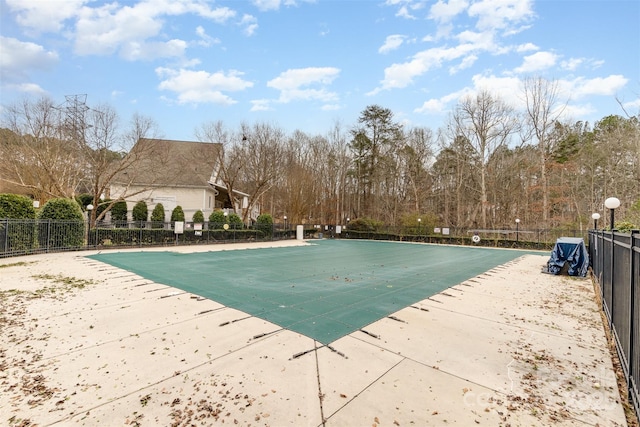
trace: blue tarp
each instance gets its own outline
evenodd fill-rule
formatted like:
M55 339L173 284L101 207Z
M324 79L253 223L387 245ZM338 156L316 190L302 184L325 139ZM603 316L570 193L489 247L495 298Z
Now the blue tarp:
M568 264L568 274L571 276L578 276L585 277L588 270L589 262L588 255L583 238L560 237L557 241L551 253L551 256L547 264L547 272L551 274L559 274L566 263Z

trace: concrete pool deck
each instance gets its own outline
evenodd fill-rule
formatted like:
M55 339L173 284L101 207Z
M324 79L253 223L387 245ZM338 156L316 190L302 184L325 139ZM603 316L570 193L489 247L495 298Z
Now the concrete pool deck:
M0 425L100 425L387 426L426 425L549 426L622 426L626 423L598 305L591 280L541 274L549 255L525 255L405 308L325 346L312 339L223 305L84 257L97 251L38 255L0 260ZM305 244L299 240L266 243L148 249L181 252L226 250Z

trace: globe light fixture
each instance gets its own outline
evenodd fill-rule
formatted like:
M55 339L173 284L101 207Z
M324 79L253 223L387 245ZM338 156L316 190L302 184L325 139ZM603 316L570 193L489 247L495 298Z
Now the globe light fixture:
M611 197L606 199L604 203L605 207L609 209L610 211L610 230L613 231L614 229L614 212L620 205L620 200L615 197Z
M597 222L600 217L601 217L599 213L593 213L591 216L594 221L594 229L597 229Z

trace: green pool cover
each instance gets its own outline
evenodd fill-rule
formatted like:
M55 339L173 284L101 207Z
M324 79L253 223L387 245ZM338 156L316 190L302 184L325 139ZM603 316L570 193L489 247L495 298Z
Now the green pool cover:
M88 257L135 273L148 279L208 298L327 344L414 303L522 255L519 251L372 241L318 240L307 246L218 251L184 254L170 252L104 253Z

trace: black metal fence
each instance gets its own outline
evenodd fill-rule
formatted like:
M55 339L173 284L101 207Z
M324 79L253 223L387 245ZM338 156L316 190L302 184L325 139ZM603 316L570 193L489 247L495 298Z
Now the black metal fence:
M141 222L100 222L91 227L84 221L25 220L0 219L0 258L31 254L75 250L205 244L280 240L296 238L296 226L282 224L245 226L241 224L185 223L183 232L176 235L173 223ZM554 230L487 230L460 228L427 229L419 226L386 226L373 230L356 230L349 227L326 225L304 225L304 238L342 238L405 241L494 247L551 250L558 237L567 236L587 238L587 231L558 229Z
M0 258L5 257L42 253L92 249L208 244L281 240L295 238L295 230L285 228L280 225L266 225L258 224L252 227L236 226L232 224L201 224L185 223L182 232L176 233L173 223L139 222L119 222L99 223L89 228L88 221L28 220L0 219Z
M627 384L629 398L638 417L640 414L640 292L640 231L635 231L631 233L623 233L594 230L589 233L589 253L592 266L592 271L599 284L603 308L615 341L617 351Z

